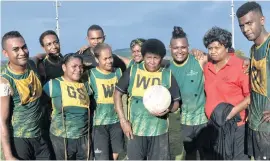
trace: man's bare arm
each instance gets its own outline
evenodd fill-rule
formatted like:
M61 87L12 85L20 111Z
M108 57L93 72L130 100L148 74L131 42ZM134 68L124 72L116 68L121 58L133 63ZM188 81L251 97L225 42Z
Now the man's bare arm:
M177 111L179 107L179 104L180 106L178 99L176 102L175 100L172 104L173 107L172 108L170 111L171 113L172 111L172 113Z
M125 64L127 66L129 64L130 60L129 58L123 57L119 55L115 55L122 60Z
M12 153L10 139L11 136L9 128L10 126L10 117L9 119L10 111L10 98L11 90L8 84L8 81L0 77L1 93L0 99L1 105L1 116L0 120L1 132L1 141L4 154L6 160L17 160L13 155Z
M30 58L36 63L34 64L38 64L38 62L46 57L46 53L39 53L34 56Z
M245 97L243 101L242 101L234 107L227 117L227 121L228 120L232 118L238 113L247 108L250 103L250 95L249 95Z
M120 122L122 119L126 119L125 116L123 106L122 98L123 94L117 90L115 90L114 97L115 109L118 115Z
M196 49L192 49L190 52L191 54L195 56L195 57L198 61L201 67L203 68L206 63L210 60L209 54L203 52L203 51Z

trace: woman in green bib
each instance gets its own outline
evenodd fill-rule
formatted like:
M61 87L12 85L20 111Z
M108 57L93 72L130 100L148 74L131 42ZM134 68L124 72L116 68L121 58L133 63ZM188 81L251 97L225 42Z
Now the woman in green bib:
M94 94L94 98L93 103L94 111L93 126L94 124L93 133L94 147L93 147L96 160L107 160L112 159L117 160L119 153L124 151L124 135L120 126L119 119L115 110L114 109L114 104L113 97L115 85L118 81L122 74L121 69L113 67L113 57L111 48L108 44L102 43L96 46L94 50L95 57L99 62L98 66L94 68L89 71L89 82Z
M82 58L71 53L66 55L63 60L62 68L64 72L64 75L60 77L51 80L44 85L43 89L45 92L51 99L53 110L51 116L52 117L50 129L50 136L57 161L58 160L70 159L75 160L84 160L89 159L90 151L90 140L89 136L90 130L90 107L89 109L90 101L89 96L92 92L89 86L88 82L82 84L80 81L83 71L83 62Z

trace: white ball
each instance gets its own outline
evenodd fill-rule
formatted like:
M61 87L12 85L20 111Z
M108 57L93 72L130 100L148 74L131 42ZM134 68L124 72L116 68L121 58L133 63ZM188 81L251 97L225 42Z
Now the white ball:
M151 113L153 112L158 113L164 112L170 106L171 102L171 95L168 89L161 85L153 85L146 89L146 90L143 97L143 103L146 109Z

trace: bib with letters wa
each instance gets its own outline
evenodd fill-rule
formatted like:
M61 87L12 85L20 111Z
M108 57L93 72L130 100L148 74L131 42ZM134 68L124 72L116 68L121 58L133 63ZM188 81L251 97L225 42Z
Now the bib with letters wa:
M117 114L114 108L114 102L113 97L115 86L122 74L120 68L116 68L111 72L106 72L106 73L100 70L97 67L90 70L89 75L90 85L94 93L94 97L95 105L94 103L95 108L94 115L94 125L104 125L113 124L120 121L119 120Z

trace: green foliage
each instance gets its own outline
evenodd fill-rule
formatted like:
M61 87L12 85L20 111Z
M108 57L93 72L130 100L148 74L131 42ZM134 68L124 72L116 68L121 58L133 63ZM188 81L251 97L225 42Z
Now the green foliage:
M245 57L245 53L241 50L237 50L239 49L235 50L235 54L239 56Z

